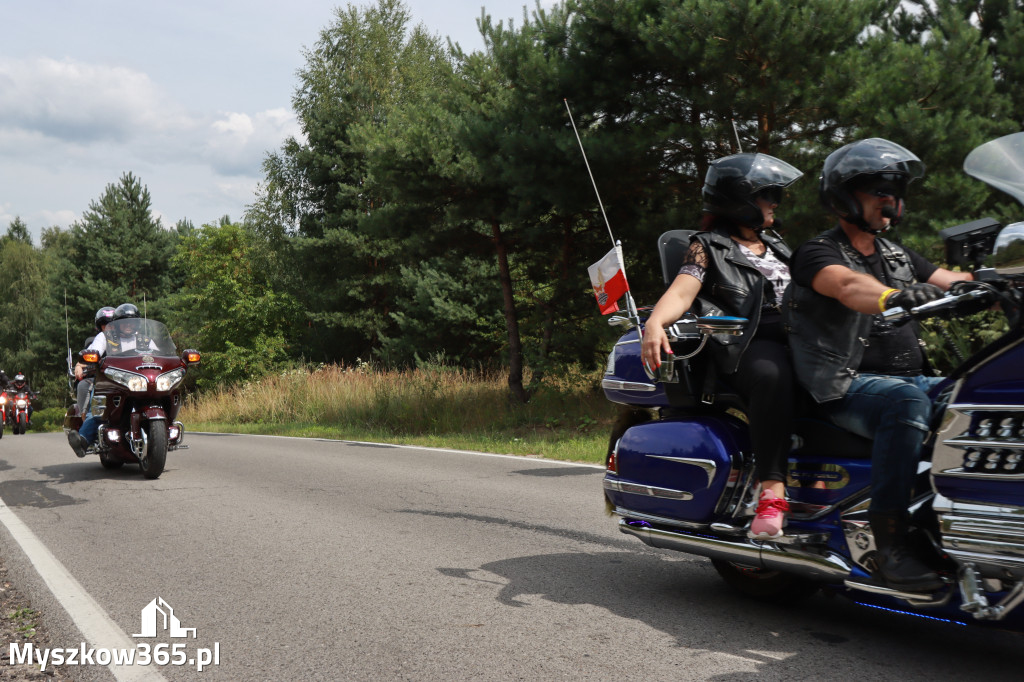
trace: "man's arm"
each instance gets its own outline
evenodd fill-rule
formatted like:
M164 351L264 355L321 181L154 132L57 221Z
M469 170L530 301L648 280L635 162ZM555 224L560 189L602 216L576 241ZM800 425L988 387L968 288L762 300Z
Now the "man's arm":
M943 268L939 268L930 276L927 282L937 286L944 290L948 290L953 283L957 281L969 281L974 279L972 273L966 272L957 272L949 270Z
M813 278L812 287L817 293L834 298L847 307L858 312L871 315L879 313L881 309L879 300L885 292L891 289L874 278L866 274L857 272L843 265L834 264L822 268Z

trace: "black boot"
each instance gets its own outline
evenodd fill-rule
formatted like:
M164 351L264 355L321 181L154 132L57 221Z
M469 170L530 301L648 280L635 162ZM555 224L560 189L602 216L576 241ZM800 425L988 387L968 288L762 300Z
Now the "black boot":
M942 588L944 583L938 574L912 555L907 546L908 520L905 515L870 513L869 520L878 552L878 570L876 576L890 588L910 592L929 592Z
M79 458L82 458L86 456L86 450L89 444L87 440L76 431L72 430L67 433L69 443Z

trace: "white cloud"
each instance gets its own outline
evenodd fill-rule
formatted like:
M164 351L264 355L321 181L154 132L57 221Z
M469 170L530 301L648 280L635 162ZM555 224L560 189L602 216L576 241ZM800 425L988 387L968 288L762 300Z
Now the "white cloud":
M206 161L218 172L225 175L258 175L264 155L269 151L279 149L286 138L299 135L300 129L293 113L287 109L279 108L257 113L253 116L237 112L227 112L210 125L203 155Z
M6 134L17 133L42 136L76 144L87 144L99 141L127 141L141 132L165 130L181 124L181 115L153 83L146 74L128 68L90 64L67 59L36 58L29 60L0 59L0 127Z

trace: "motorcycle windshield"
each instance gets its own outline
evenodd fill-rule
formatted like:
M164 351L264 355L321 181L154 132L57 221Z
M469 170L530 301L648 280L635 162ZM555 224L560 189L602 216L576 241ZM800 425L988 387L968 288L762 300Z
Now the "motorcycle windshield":
M1024 205L1024 132L1018 132L988 142L974 149L964 161L964 170L967 174L1011 195Z
M150 355L159 356L177 356L177 350L165 325L155 320L129 318L110 322L106 327L104 333L107 343L107 356L117 357Z

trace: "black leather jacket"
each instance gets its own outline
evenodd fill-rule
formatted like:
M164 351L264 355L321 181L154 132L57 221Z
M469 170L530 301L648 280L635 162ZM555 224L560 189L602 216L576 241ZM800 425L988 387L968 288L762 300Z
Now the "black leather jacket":
M721 334L713 336L710 346L720 372L727 374L734 373L743 354L753 338L760 320L766 286L771 286L768 281L750 262L725 228L717 227L710 231L697 233L690 239L701 242L708 260L703 284L699 296L701 303L701 314L722 314L747 318L749 323L743 334L738 336ZM792 252L779 236L773 232L766 231L761 233L761 239L781 261L788 263Z
M793 281L783 297L782 313L798 381L818 403L843 398L864 356L874 316L852 310L835 299L818 293ZM901 289L917 281L909 257L900 245L879 237L874 241L892 286ZM833 243L853 271L870 274L861 254L854 248L841 228L836 227L810 241Z

